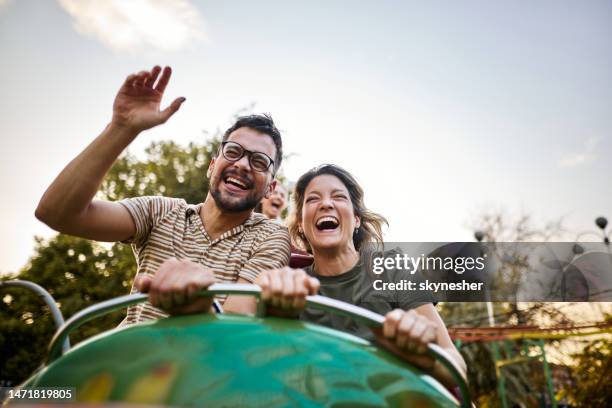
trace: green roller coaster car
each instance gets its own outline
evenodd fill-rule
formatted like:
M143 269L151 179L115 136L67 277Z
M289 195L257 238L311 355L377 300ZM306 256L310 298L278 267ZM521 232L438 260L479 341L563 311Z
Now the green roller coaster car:
M470 405L466 382L440 347L429 345L429 352L452 372L461 390L461 403L435 379L366 340L331 329L291 319L264 317L261 307L257 316L214 314L179 316L115 329L91 338L68 350L66 341L71 331L95 317L146 300L146 295L134 294L113 299L90 307L78 313L61 326L51 342L48 359L44 365L22 385L22 389L47 388L76 389L75 398L65 404L134 404L159 406L202 407L275 407L298 406L371 407L395 406L402 407L453 407ZM383 317L361 308L321 296L307 297L307 306L351 317L371 327L380 327ZM256 285L228 284L214 284L203 294L247 294L258 296L260 291ZM13 399L8 406L19 405Z

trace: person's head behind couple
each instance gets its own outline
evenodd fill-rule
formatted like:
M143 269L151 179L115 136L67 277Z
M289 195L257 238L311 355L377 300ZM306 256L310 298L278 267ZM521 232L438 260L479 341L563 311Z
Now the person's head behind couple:
M256 206L255 211L261 213L269 219L274 220L281 223L284 217L283 212L287 207L288 199L288 190L282 182L278 181L274 190L269 197L262 199L260 203Z

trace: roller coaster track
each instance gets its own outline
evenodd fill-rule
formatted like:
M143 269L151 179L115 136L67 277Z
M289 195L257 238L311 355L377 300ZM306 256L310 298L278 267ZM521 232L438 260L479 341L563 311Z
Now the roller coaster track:
M603 323L578 326L559 326L544 328L540 328L536 326L491 327L449 327L448 330L450 335L453 340L459 340L463 343L470 342L480 342L523 339L562 339L570 337L587 336L610 333L612 333L612 322L601 322Z

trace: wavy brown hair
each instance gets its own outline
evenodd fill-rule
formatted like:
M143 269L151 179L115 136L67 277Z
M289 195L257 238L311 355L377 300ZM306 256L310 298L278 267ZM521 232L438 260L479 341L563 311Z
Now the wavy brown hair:
M324 164L310 170L301 176L295 185L292 196L293 208L288 225L289 231L293 241L296 245L312 253L312 249L309 244L304 235L299 232L299 223L303 208L305 191L310 182L316 177L322 175L331 175L337 177L344 185L347 189L349 193L355 215L360 218L360 225L353 235L353 242L355 249L359 251L363 243L373 241L382 246L383 242L382 231L383 224L389 225L387 220L382 216L366 208L364 202L364 194L363 190L356 180L349 172L338 166L331 164Z

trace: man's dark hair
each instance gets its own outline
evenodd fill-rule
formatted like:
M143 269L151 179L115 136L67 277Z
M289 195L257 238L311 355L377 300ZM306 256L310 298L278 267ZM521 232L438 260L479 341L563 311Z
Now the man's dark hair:
M274 161L273 175L275 175L281 164L282 158L282 141L280 132L274 123L272 117L268 114L257 115L251 115L238 117L236 121L225 133L222 140L224 143L228 139L230 134L241 127L247 127L255 130L270 136L275 144L276 150Z

